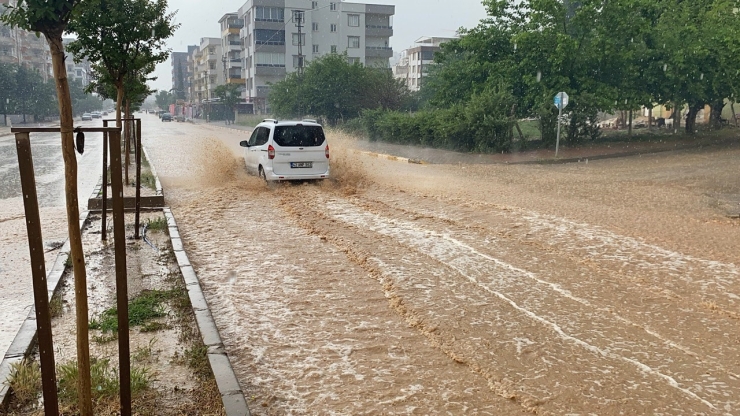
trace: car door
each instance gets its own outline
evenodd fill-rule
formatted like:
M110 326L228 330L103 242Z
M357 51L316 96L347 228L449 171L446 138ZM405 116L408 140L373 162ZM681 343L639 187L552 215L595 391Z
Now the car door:
M253 130L253 132L248 141L248 145L245 149L244 158L245 156L245 164L248 171L253 172L257 172L257 164L256 153L253 151L257 142L257 137L259 134L261 128L259 126Z
M267 158L267 144L269 139L270 133L270 129L266 127L259 127L257 133L255 145L249 148L252 153L252 157L254 160L254 170L258 171L260 165L265 165Z

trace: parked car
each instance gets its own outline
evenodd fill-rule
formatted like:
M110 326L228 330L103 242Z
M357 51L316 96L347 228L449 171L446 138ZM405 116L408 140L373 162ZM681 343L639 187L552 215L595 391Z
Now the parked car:
M92 116L90 113L83 113L82 117L81 115L81 120L83 121L87 121L92 120L93 117Z
M186 120L185 116L181 115L178 115L174 117L175 121L180 122L185 122Z
M167 121L171 122L172 120L172 116L170 113L166 112L163 112L160 117L162 121L163 122Z
M91 113L92 118L100 118L102 117L102 113L98 111L95 111Z
M293 121L280 121L272 119L267 119L256 126L249 140L240 142L240 146L245 147L245 161L247 170L258 175L267 182L295 180L315 180L328 178L330 173L329 160L330 156L329 147L322 126L313 120Z

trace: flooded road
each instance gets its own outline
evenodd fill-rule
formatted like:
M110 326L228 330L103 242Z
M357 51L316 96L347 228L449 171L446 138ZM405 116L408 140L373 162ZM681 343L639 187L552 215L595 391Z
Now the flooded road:
M734 175L740 170L740 148L683 151L579 164L542 166L462 165L414 165L372 158L350 151L356 143L335 133L329 134L336 183L279 186L272 190L244 171L238 144L247 134L214 127L161 122L145 117L144 131L156 131L145 143L157 169L228 352L254 414L672 414L740 414L740 316L739 221L726 216L740 201L740 187Z
M33 304L30 260L15 141L14 135L0 136L0 306L0 354L4 355ZM67 227L64 188L64 165L61 153L61 141L58 133L37 133L31 135L32 150L42 226L42 233L46 250L47 271L51 266L60 247L67 238ZM86 140L85 154L77 155L78 165L78 198L81 211L86 210L88 199L101 175L102 165L102 135L88 134ZM86 126L99 125L103 123L84 122Z

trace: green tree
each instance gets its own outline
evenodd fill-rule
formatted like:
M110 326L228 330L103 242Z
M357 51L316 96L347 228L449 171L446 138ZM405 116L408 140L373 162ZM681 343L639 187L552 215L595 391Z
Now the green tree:
M16 90L16 78L15 73L18 67L11 64L4 63L0 63L0 108L4 117L4 123L7 127L7 115L10 110L10 106L9 102Z
M167 0L85 0L78 12L75 21L70 25L70 29L78 34L77 39L69 44L68 48L74 55L76 60L87 59L94 63L97 71L103 79L108 80L116 89L116 112L117 126L121 125L121 113L125 92L126 76L138 76L143 70L168 59L169 51L165 47L165 42L180 25L171 23L175 13L167 14Z
M62 43L62 35L66 30L76 8L81 0L18 0L15 6L10 6L9 11L0 17L0 21L12 27L17 27L43 34L50 48L54 76L59 107L62 150L65 167L65 190L67 214L67 222L74 276L77 324L77 353L79 380L78 384L79 410L82 416L92 416L89 354L87 293L86 287L87 279L79 225L79 212L77 194L77 163L74 146L72 106L65 64L65 49Z
M296 116L311 115L326 118L331 125L339 121L359 117L363 109L386 108L392 110L400 109L409 99L409 93L391 75L387 70L365 67L358 63L348 63L347 55L329 54L309 62L302 75L297 73L289 74L285 80L274 84L270 90L269 100L274 112L280 116Z
M156 94L155 99L156 104L160 109L165 110L169 109L169 105L175 103L174 97L169 91L161 90Z
M227 124L230 120L232 123L235 117L236 105L242 101L241 96L241 88L236 84L227 84L217 86L214 90L215 96L219 98L221 103L228 109L229 109L231 114L226 116Z

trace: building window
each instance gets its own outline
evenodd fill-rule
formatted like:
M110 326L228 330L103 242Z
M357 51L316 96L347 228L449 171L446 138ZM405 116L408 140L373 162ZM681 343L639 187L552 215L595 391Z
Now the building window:
M294 68L301 68L305 66L304 64L305 62L305 57L303 56L294 55L293 58L293 64Z
M335 2L331 2L330 5L330 10L332 11L336 11L337 9L337 3Z
M360 58L356 57L349 57L348 56L347 61L350 65L359 64L360 62Z
M255 56L256 67L285 67L285 55L282 53L258 52L254 54Z
M315 32L319 30L319 27L317 22L313 22L312 25L312 30Z
M334 33L337 32L337 24L331 24L330 27L330 32Z
M305 33L293 33L292 36L292 45L299 46L297 45L304 46L305 46L306 42Z
M348 17L348 26L353 27L359 27L360 25L360 15L356 14L349 14Z
M281 22L285 21L284 20L284 10L283 8L256 6L255 21Z
M425 61L432 61L434 58L434 51L422 51L421 54L421 59Z
M312 9L317 9L318 7L318 2L316 1L312 1Z
M319 53L319 46L318 44L314 44L313 47L313 53Z
M209 47L208 50L208 54L210 55L214 55L215 53L215 48L211 47Z
M255 37L255 43L258 45L285 45L285 31L283 30L259 29L255 29L254 33Z
M337 53L337 46L335 45L331 45L331 53Z
M359 48L360 46L360 37L356 36L349 36L348 39L348 48Z

